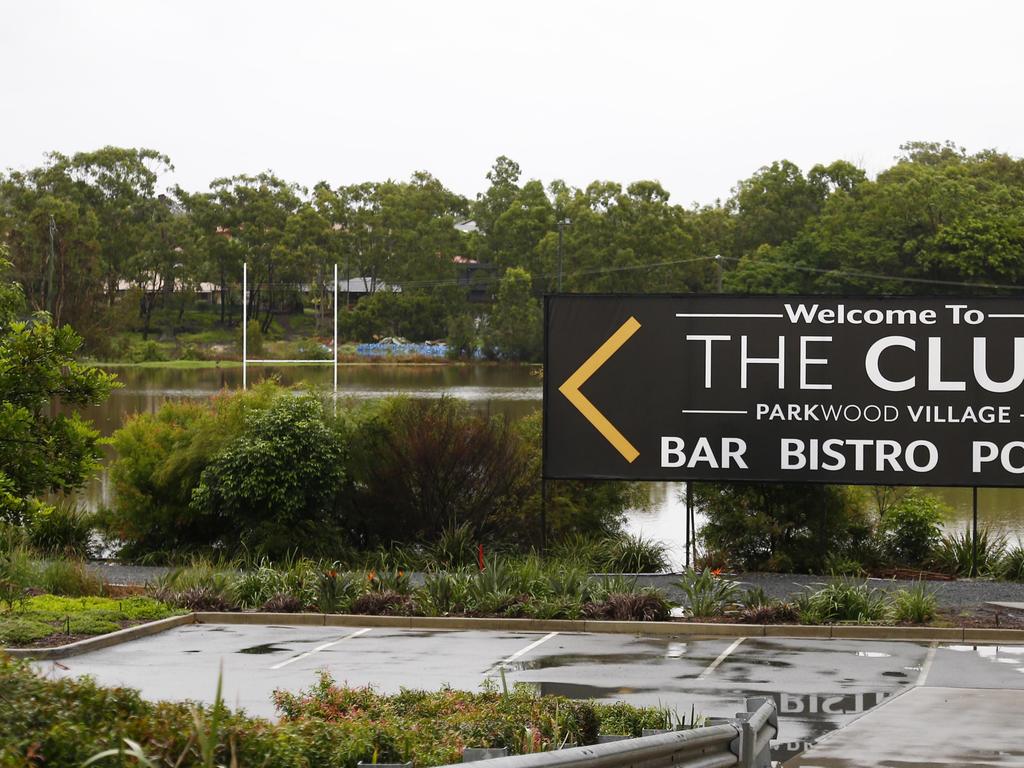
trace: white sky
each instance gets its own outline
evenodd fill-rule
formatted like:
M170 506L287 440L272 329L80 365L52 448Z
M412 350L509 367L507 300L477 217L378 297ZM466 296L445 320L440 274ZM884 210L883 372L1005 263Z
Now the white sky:
M177 0L170 1L0 0L0 167L31 168L52 148L69 153L110 144L154 147L169 155L177 168L173 180L190 189L204 188L214 177L268 169L305 185L407 178L413 170L427 169L456 191L472 196L486 187L485 173L499 153L519 161L525 177L569 181L659 179L679 203L711 202L762 165L786 157L806 169L815 163L846 158L873 173L889 164L904 140L953 140L972 151L991 147L1024 156L1024 4L997 0L950 2L658 2L605 1L340 2Z

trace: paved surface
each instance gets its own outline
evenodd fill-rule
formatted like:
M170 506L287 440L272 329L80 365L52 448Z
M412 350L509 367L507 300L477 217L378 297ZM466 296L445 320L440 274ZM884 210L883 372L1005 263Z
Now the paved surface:
M1024 646L977 646L874 641L707 638L569 633L402 630L398 629L223 625L189 625L124 645L62 660L59 665L39 661L36 667L53 676L92 674L100 683L138 687L147 698L211 700L222 667L226 701L252 713L274 717L271 693L277 688L295 691L314 683L319 669L327 669L340 684L372 685L387 693L406 687L435 689L444 685L476 691L486 678L497 678L502 668L509 683L524 682L544 693L672 707L680 715L692 709L714 716L732 716L742 709L745 695L774 695L782 718L782 739L774 749L778 760L800 753L806 742L847 724L886 699L916 685L956 688L1024 689Z
M802 755L786 763L786 768L874 768L878 766L1024 766L1024 695L1019 691L933 687L918 687L891 699L846 727L829 735Z
M965 579L951 582L929 582L929 587L935 590L938 601L942 607L954 609L976 608L988 602L1024 602L1024 583ZM827 577L818 575L792 574L748 573L732 577L744 583L744 587L758 586L764 589L769 596L782 599L801 592L807 586L821 585L827 581ZM143 585L154 581L173 569L166 566L142 566L95 562L88 565L89 569L110 583ZM679 574L641 575L638 580L665 589L670 598L678 602L682 601L682 593L674 586ZM909 580L870 579L869 584L885 589L909 588L917 582Z

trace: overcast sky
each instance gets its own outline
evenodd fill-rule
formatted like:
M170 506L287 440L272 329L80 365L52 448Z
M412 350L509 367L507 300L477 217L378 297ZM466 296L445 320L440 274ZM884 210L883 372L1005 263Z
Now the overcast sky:
M594 2L440 2L190 1L0 0L0 167L31 168L51 149L69 153L110 144L153 147L169 155L177 170L172 181L200 190L214 177L267 170L306 185L408 177L416 169L428 170L457 192L472 196L486 187L485 172L501 153L519 161L525 177L584 185L593 179L659 179L681 204L726 198L734 183L774 159L788 158L803 167L845 158L873 173L889 164L904 140L953 140L973 151L989 147L1024 156L1024 4L998 1L926 2Z

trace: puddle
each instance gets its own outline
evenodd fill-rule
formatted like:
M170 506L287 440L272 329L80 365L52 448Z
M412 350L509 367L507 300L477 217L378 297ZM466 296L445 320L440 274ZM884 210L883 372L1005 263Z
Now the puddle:
M686 653L687 647L687 643L669 642L668 647L665 652L664 657L667 658L681 658Z
M579 665L629 664L653 661L661 661L665 658L659 654L641 653L621 653L617 654L559 654L543 656L532 659L505 664L507 670L521 671L565 667ZM668 658L681 658L682 652L677 656L673 656Z
M891 657L891 654L882 652L868 651L858 651L854 654L859 657L874 658L886 658Z
M260 655L290 650L290 649L278 646L273 643L266 643L241 649L237 653Z
M890 671L886 671L881 674L887 677L891 677L906 678L907 674L903 672Z
M651 693L658 690L653 688L607 687L557 682L531 682L526 684L531 686L541 695L555 695L575 699L605 699L627 694Z
M184 653L194 654L195 653L199 653L202 651L198 650L185 650Z

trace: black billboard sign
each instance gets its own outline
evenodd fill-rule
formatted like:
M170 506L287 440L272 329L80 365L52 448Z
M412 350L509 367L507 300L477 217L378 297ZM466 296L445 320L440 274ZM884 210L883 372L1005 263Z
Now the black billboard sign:
M549 478L748 480L909 485L1020 486L1024 462L1024 301L1004 298L642 295L560 295L547 297L545 310L544 475Z

